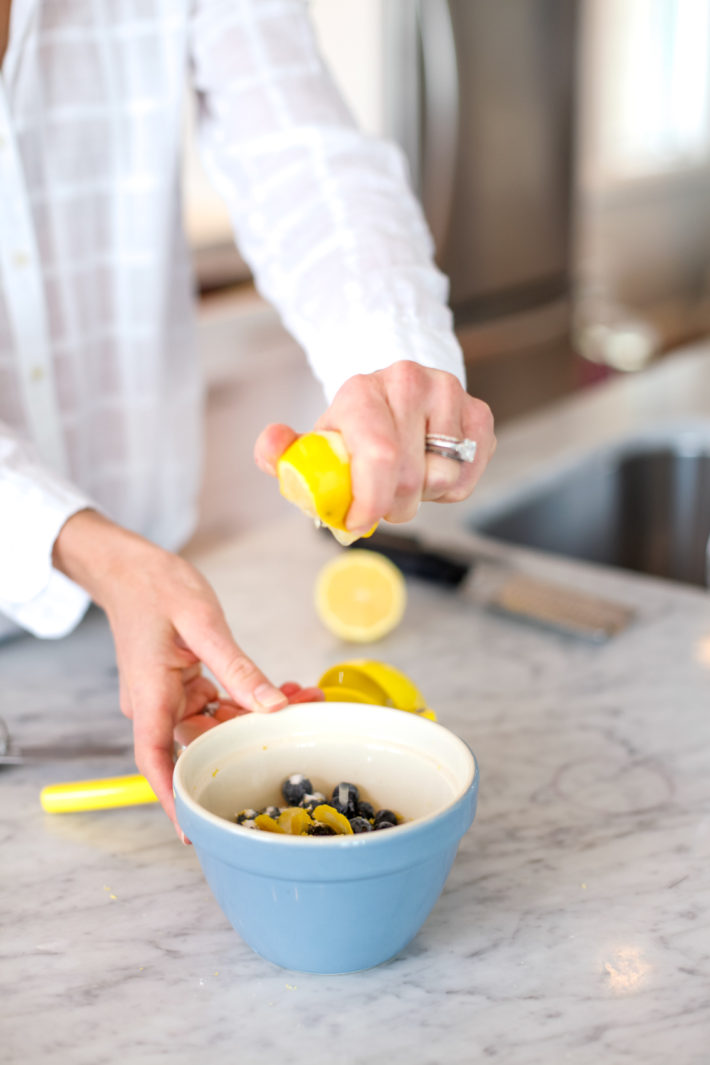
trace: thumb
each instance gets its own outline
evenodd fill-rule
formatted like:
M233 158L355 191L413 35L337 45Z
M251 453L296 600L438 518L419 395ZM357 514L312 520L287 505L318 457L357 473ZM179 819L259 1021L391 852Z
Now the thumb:
M289 426L274 423L266 426L259 436L254 447L254 458L257 465L264 472L275 475L277 461L283 453L298 436Z
M259 669L235 641L220 609L216 606L198 620L191 616L180 629L180 635L190 649L212 672L234 701L246 708L258 712L270 712L287 706L288 699Z

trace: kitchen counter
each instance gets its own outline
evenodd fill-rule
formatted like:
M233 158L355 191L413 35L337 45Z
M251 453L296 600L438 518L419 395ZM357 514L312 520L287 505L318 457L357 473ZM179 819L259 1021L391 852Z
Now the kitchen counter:
M453 593L410 579L408 610L398 630L363 653L389 661L413 676L444 723L475 750L482 772L478 815L463 843L443 895L419 935L401 955L374 970L337 978L280 971L254 954L228 925L207 887L192 849L181 845L157 806L51 817L41 811L37 794L45 783L132 771L130 758L2 769L2 903L0 1063L68 1062L74 1065L223 1062L306 1065L388 1062L392 1065L462 1065L489 1059L513 1065L552 1063L708 1063L710 1019L710 596L700 589L505 547L498 554L526 571L614 597L636 609L634 624L604 645L594 645L494 614L477 603L473 585ZM216 587L240 643L276 679L313 683L327 665L364 652L325 633L310 605L317 570L338 548L284 505L283 519L195 559ZM553 466L618 433L710 417L710 355L690 351L633 380L616 381L505 429L498 453L475 498L483 504L519 486L542 464ZM0 707L17 741L129 741L130 725L120 716L112 644L104 618L95 610L71 637L56 643L23 638L0 647ZM414 526L434 539L460 541L466 507L423 507ZM367 913L342 918L366 923Z

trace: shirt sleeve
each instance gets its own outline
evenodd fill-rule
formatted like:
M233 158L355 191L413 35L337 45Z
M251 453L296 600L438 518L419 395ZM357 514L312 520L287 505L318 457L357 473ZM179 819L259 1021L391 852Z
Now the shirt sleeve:
M64 524L74 513L95 505L88 497L42 465L31 451L7 426L0 422L0 612L20 627L40 637L61 637L71 631L82 618L90 602L86 592L52 567L51 559L54 542Z
M240 250L252 269L259 291L276 306L287 328L303 346L329 400L352 374L372 372L404 359L451 372L465 385L463 360L447 305L448 281L433 263L433 243L420 207L409 186L405 158L396 146L358 132L322 61L303 0L195 0L192 30L192 60L199 101L199 129L206 168L228 204Z

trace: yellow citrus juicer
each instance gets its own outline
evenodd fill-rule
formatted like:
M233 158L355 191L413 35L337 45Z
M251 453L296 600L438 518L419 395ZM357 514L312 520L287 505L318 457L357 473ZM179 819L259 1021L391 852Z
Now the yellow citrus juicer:
M421 692L408 676L390 664L370 659L354 659L334 665L324 672L317 683L328 701L359 702L392 707L436 721L436 714L427 704Z

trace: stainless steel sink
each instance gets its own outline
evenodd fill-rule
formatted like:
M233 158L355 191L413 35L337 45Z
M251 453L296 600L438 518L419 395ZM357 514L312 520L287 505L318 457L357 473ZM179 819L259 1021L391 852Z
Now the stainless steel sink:
M557 476L527 486L525 492L487 512L472 517L468 525L477 532L506 542L702 586L710 586L710 431L706 434L679 433L672 439L632 440L593 454Z

